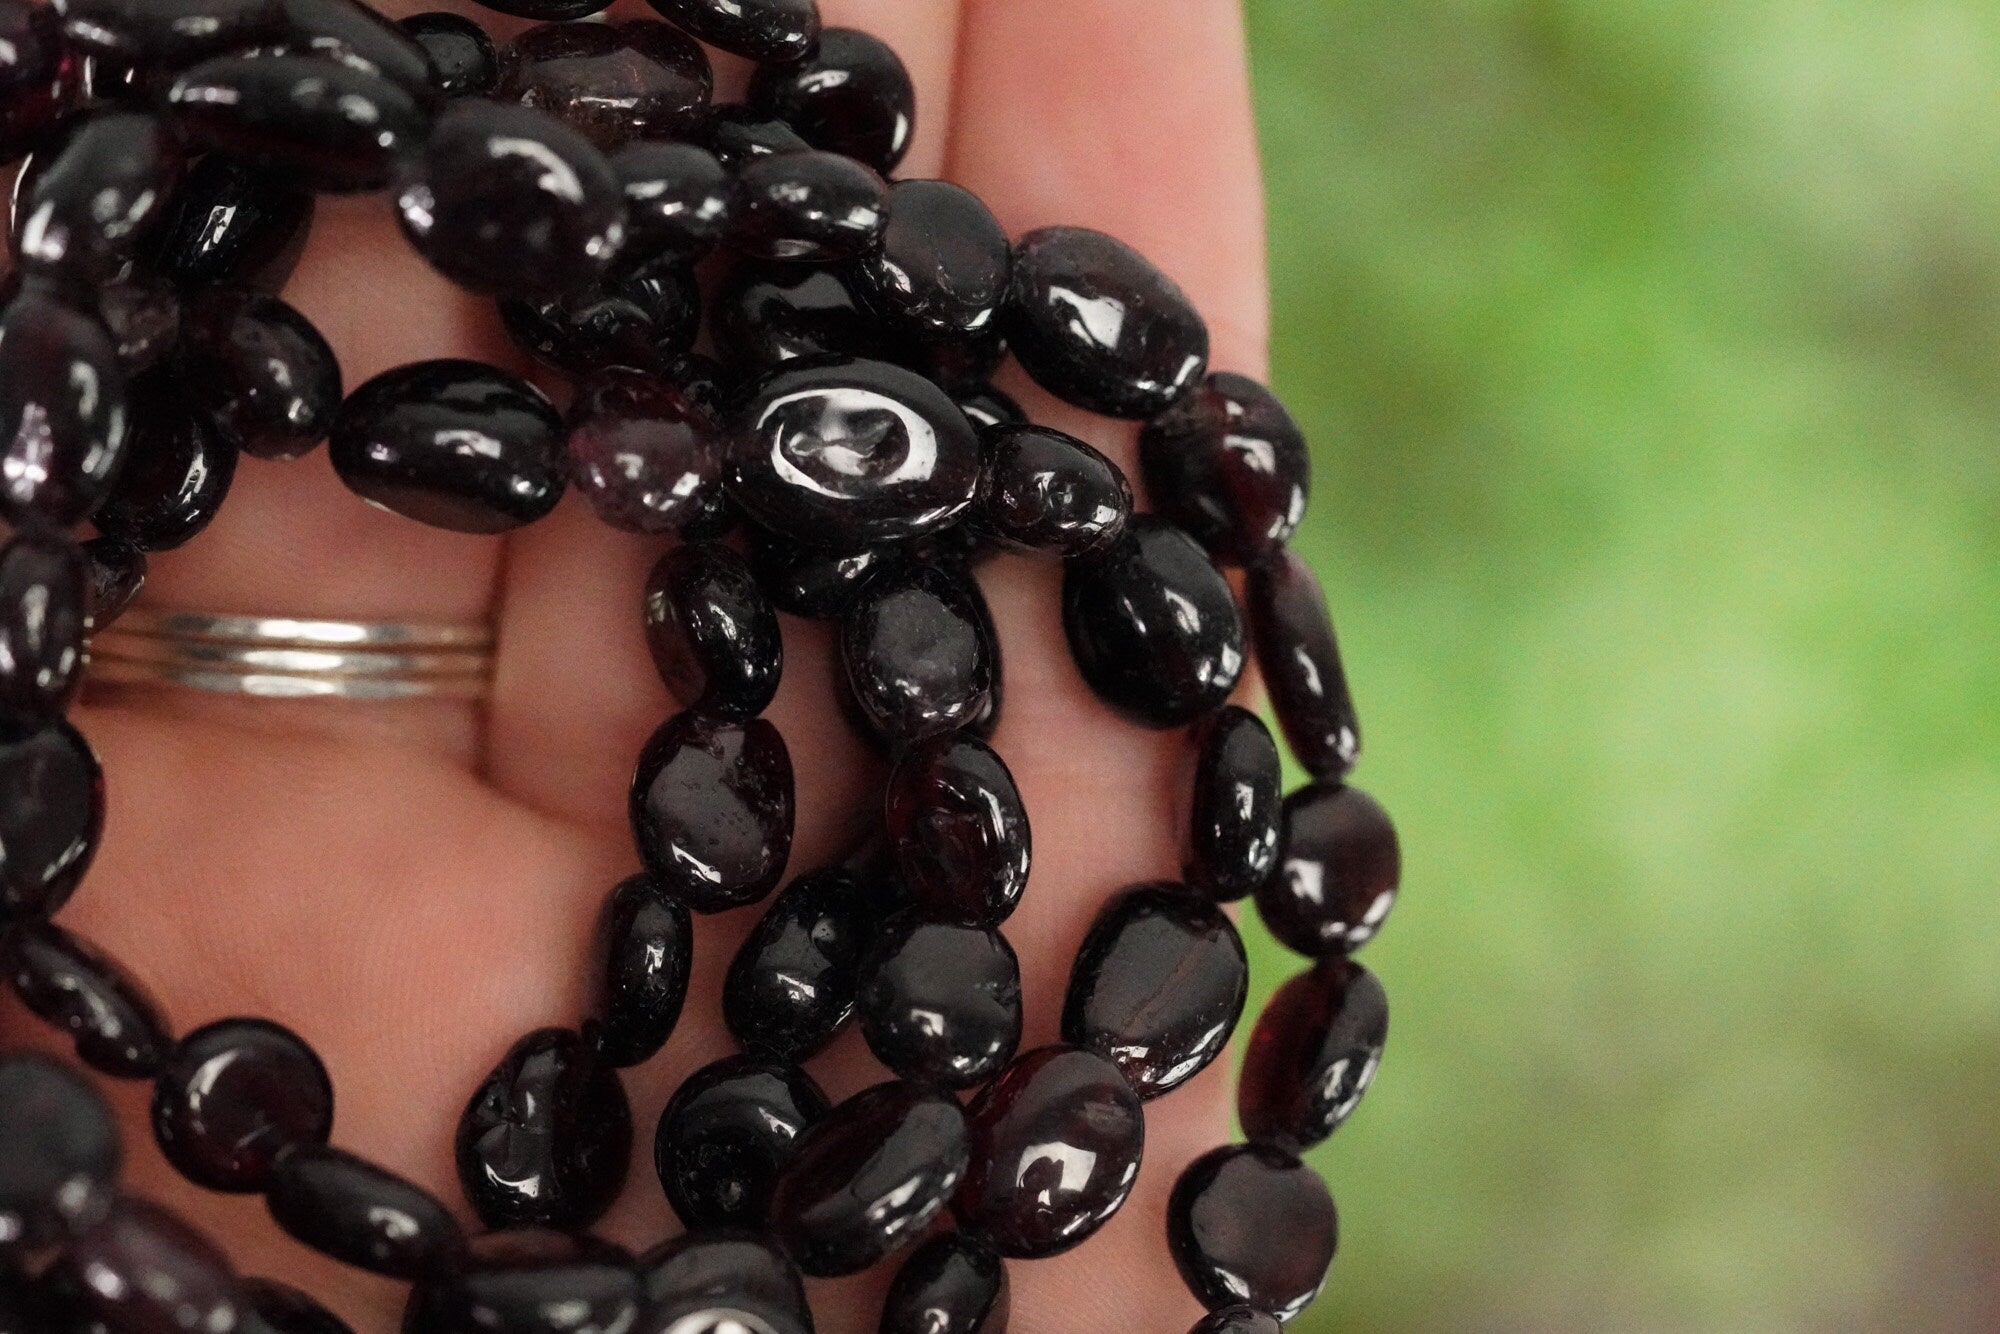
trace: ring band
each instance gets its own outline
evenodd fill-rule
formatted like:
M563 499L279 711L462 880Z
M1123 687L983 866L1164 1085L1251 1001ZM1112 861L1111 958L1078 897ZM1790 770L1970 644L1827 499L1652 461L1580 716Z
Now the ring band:
M288 699L400 700L421 698L482 699L489 693L495 639L489 626L462 624L372 623L134 608L92 637L89 652L90 680L115 685L170 685L213 692Z

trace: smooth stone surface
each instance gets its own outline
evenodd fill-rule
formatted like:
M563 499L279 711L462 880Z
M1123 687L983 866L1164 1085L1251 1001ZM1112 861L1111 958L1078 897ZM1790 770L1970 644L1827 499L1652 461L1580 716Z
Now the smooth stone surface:
M1006 1256L1029 1259L1058 1255L1083 1243L1123 1206L1137 1178L1145 1146L1145 1121L1140 1100L1113 1065L1094 1053L1055 1045L1026 1053L969 1108L973 1144L972 1165L954 1205L962 1224Z
M280 49L299 54L308 54L377 75L396 86L412 100L427 108L436 101L435 71L416 39L361 0L279 0L288 34Z
M691 975L694 947L691 915L688 907L643 874L622 881L607 898L600 929L600 956L604 962L598 1030L594 1033L598 1054L619 1069L641 1064L659 1051L670 1038L681 1016Z
M245 1308L263 1322L264 1331L253 1325L247 1327L254 1334L323 1334L353 1334L352 1328L307 1294L275 1280L253 1278L241 1280L239 1287L240 1299Z
M111 57L121 64L153 70L178 68L209 55L244 47L280 35L284 14L276 0L60 0L53 8L62 15L66 37L76 48L94 55Z
M1358 963L1339 957L1324 960L1286 982L1271 999L1257 1021L1246 1050L1238 1090L1239 1116L1246 1136L1301 1152L1326 1139L1351 1115L1375 1077L1387 1037L1389 1017L1387 996L1377 976Z
M50 1059L38 1055L12 1054L0 1058L0 1122L8 1132L0 1138L0 1247L38 1247L67 1240L99 1223L110 1208L122 1159L119 1132L102 1097L84 1079Z
M92 623L99 628L113 623L145 586L149 564L144 552L116 539L95 538L81 544L88 582L88 608Z
M985 204L974 194L955 184L937 180L904 180L891 187L888 220L878 249L855 264L857 286L877 312L907 329L936 337L959 339L976 337L996 328L1007 293L1013 255L1007 235Z
M653 8L679 27L711 46L758 62L784 64L807 57L820 37L821 25L817 0L649 0Z
M135 268L123 276L107 282L97 290L97 310L115 344L118 360L129 376L137 376L160 365L180 341L183 304L171 283L156 274Z
M610 367L589 376L579 384L566 421L566 453L570 480L603 522L622 531L655 534L677 533L711 515L721 503L724 442L721 427L709 411L667 379L626 367Z
M62 1261L63 1270L102 1329L137 1334L238 1329L245 1309L229 1259L219 1246L165 1209L138 1198L123 1197L102 1221L77 1240Z
M1239 901L1263 885L1276 870L1282 828L1283 770L1275 742L1260 717L1238 706L1228 704L1201 728L1189 794L1189 820L1183 875L1189 884L1220 903Z
M1279 1334L1283 1327L1275 1318L1248 1306L1236 1305L1211 1313L1196 1324L1190 1334Z
M102 769L87 740L66 721L17 738L0 737L0 925L18 919L53 916L66 902L90 864L102 830L105 806Z
M783 645L776 614L743 557L720 542L685 543L664 554L651 571L644 592L643 617L650 653L662 679L683 706L714 718L739 721L763 713L775 696L784 665Z
M908 747L896 760L889 777L885 806L887 827L901 871L915 900L933 917L992 925L1008 918L1026 889L1032 858L1032 836L1028 812L1006 762L983 741L961 734L944 734Z
M186 163L180 142L161 119L133 113L110 112L89 119L69 137L65 146L37 176L19 210L16 255L25 268L65 275L77 281L94 282L110 276L133 255L148 229L159 222Z
M642 1256L638 1265L645 1314L641 1334L811 1334L813 1326L804 1288L797 1270L773 1243L753 1233L728 1229L698 1229L660 1245Z
M1081 440L1048 427L994 425L981 434L986 456L972 518L982 532L1014 550L1071 557L1085 555L1108 546L1124 533L1133 509L1132 491L1121 470L1108 458Z
M303 248L314 213L314 195L296 182L278 179L217 153L199 158L188 170L152 243L151 266L185 292L218 285L250 285L266 292L281 289Z
M44 288L31 284L0 312L0 516L17 527L41 519L65 528L86 518L106 496L126 451L130 425L126 379L112 341L98 318L71 305Z
M849 686L865 720L879 735L893 742L910 742L964 727L982 713L993 687L995 666L976 597L969 589L970 575L945 566L912 563L890 568L870 581L841 626L840 654Z
M956 400L961 410L982 435L987 428L1029 424L1028 414L1010 395L990 384L983 384L959 393Z
M859 1273L915 1240L944 1207L966 1173L969 1149L965 1115L949 1095L894 1081L869 1088L836 1107L810 1131L778 1183L770 1205L774 1234L803 1272L820 1278Z
M265 1188L276 1160L290 1148L325 1144L333 1123L334 1095L326 1070L315 1052L297 1034L261 1018L222 1019L189 1033L180 1042L156 1081L150 1113L154 1137L166 1159L194 1184L225 1193L253 1193Z
M75 106L82 93L82 63L63 37L63 18L51 7L12 0L0 9L0 162L11 162L24 155Z
M733 958L722 992L723 1016L732 1035L748 1051L783 1062L800 1063L823 1049L851 1018L862 981L862 966L877 924L876 891L842 868L826 868L801 876L779 894Z
M1372 939L1393 907L1400 883L1400 845L1390 816L1371 796L1354 787L1315 783L1293 793L1285 802L1279 871L1256 894L1260 918L1277 939L1295 951L1315 958L1352 952Z
M469 534L494 534L514 529L547 515L560 498L566 480L559 415L537 389L511 373L474 362L445 360L416 363L387 371L354 390L340 408L330 431L330 457L343 482L361 497L382 508L432 526Z
M217 515L235 476L238 448L189 409L183 394L184 379L172 372L157 372L133 384L131 391L133 418L129 455L109 494L92 519L99 533L154 553L178 548L200 533Z
M670 255L634 268L617 267L602 280L553 298L506 298L501 304L502 319L515 342L546 366L580 378L615 365L663 373L675 357L692 347L701 321L701 295L691 267Z
M1168 1206L1168 1238L1173 1257L1191 1291L1212 1310L1243 1303L1288 1322L1317 1297L1337 1249L1338 1225L1334 1201L1315 1170L1282 1149L1259 1144L1217 1148L1191 1164L1177 1181Z
M816 1083L801 1068L739 1054L705 1066L686 1078L662 1111L655 1138L655 1166L668 1200L688 1229L729 1226L761 1229L767 1223L772 1193L779 1175L791 1163L806 1132L826 1114L829 1104Z
M879 1328L880 1334L1006 1334L1011 1309L1011 1292L1005 1263L998 1254L980 1240L960 1231L938 1234L915 1250L899 1271L887 1295Z
M322 193L371 192L387 185L394 160L421 142L426 129L426 113L413 95L377 74L316 56L255 55L222 57L201 63L181 74L167 94L167 103L192 141L262 170L289 175Z
M881 358L889 348L879 319L860 304L848 278L839 268L797 263L742 261L731 268L717 288L710 306L710 321L717 347L733 362L767 372L796 358L821 357Z
M712 107L701 125L693 133L695 141L713 153L726 170L733 173L758 158L778 153L804 151L812 147L783 119L740 104L719 104Z
M661 726L642 749L629 796L629 814L641 857L662 886L704 914L757 903L775 889L789 859L795 819L793 771L787 747L779 731L763 718L731 724L684 711Z
M633 1330L640 1314L639 1280L632 1257L621 1248L592 1236L528 1228L486 1233L469 1240L465 1259L456 1270L419 1284L412 1293L403 1328L407 1334L459 1334L460 1330L489 1334L607 1334Z
M851 553L830 552L804 545L755 526L749 533L749 561L761 587L780 612L811 619L835 619L848 613L859 598L862 587L878 571L900 558L893 546L875 546Z
M484 8L526 19L551 22L579 20L597 14L609 7L611 0L477 0Z
M1296 760L1318 780L1331 781L1345 777L1359 760L1362 743L1360 726L1324 593L1311 568L1298 553L1286 549L1251 571L1246 586L1245 605L1259 667L1281 728Z
M627 210L626 254L650 257L669 254L688 261L704 255L727 236L730 219L729 175L712 153L692 143L654 141L627 144L612 155L609 162L620 182Z
M227 442L261 459L291 459L309 452L326 436L342 403L343 379L337 355L306 316L278 298L248 291L224 291L205 294L189 302L184 311L182 370L188 403L206 416Z
M272 1218L293 1238L338 1261L390 1277L415 1280L435 1274L455 1263L464 1239L457 1221L439 1200L413 1183L349 1153L323 1145L299 1147L285 1154L275 1165L265 1194Z
M1132 721L1150 727L1167 728L1188 724L1224 703L1239 681L1245 664L1244 628L1232 589L1198 544L1179 530L1152 515L1134 515L1121 538L1091 560L1068 563L1064 583L1063 624L1076 665L1097 695Z
M21 734L60 719L81 686L86 616L90 610L91 584L85 556L75 543L58 532L25 531L0 548L0 729Z
M1154 509L1186 530L1224 564L1254 565L1270 556L1294 534L1305 515L1310 487L1311 461L1304 435L1277 397L1258 382L1239 374L1216 372L1144 428L1140 436L1140 467Z
M806 151L758 157L738 170L730 203L730 243L744 254L764 260L822 263L860 258L878 246L888 219L888 189L880 176L863 164L834 152Z
M111 957L87 941L50 922L23 924L0 939L0 972L28 1010L73 1041L79 1059L101 1073L124 1079L151 1079L160 1072L175 1046L163 1012L144 986Z
M913 138L916 112L914 87L907 70L893 49L879 38L854 28L824 28L812 53L794 63L761 65L753 74L746 97L750 106L787 122L814 147L850 156L887 175L900 163Z
M1021 1038L1023 1017L1019 963L1010 944L994 928L928 921L906 915L888 925L867 959L857 1008L870 1050L895 1075L910 1082L959 1089L973 1088L993 1078L1013 1059Z
M602 1217L627 1179L633 1127L622 1081L573 1030L550 1028L530 1033L517 1042L471 1097L456 1129L455 1156L460 1182L480 1219L489 1227L585 1227Z
M658 139L676 135L698 123L709 103L712 75L707 57L697 42L667 24L645 19L614 23L550 23L521 34L506 49L498 95L545 112L569 124L601 148L610 149L636 139Z
M1048 227L1027 234L1016 243L1011 292L1003 323L1010 344L1021 365L1044 389L1077 406L1114 418L1149 418L1165 410L1196 384L1206 369L1209 341L1206 325L1180 288L1128 245L1102 233L1079 227Z
M488 94L497 86L500 67L498 49L479 23L456 13L439 11L416 14L402 19L398 25L423 51L433 70L433 86L445 97L480 96Z

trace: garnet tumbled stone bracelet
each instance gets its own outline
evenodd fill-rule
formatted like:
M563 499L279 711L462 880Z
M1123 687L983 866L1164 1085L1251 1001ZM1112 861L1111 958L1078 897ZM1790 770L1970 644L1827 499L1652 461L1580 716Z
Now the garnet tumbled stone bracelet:
M474 22L439 13L390 24L350 0L0 0L0 152L22 158L0 342L0 508L14 529L0 575L0 972L104 1076L153 1081L152 1130L166 1159L199 1186L263 1196L280 1226L329 1257L414 1284L404 1330L792 1334L813 1327L799 1277L855 1274L907 1248L879 1327L900 1334L1004 1330L1007 1265L1079 1246L1124 1204L1140 1169L1145 1102L1178 1088L1226 1050L1249 991L1245 949L1223 905L1252 896L1276 937L1316 962L1280 989L1249 1040L1238 1107L1247 1140L1195 1160L1172 1191L1168 1244L1213 1333L1271 1330L1316 1296L1336 1247L1334 1202L1298 1154L1335 1131L1369 1086L1387 1029L1383 989L1350 955L1380 928L1399 882L1397 839L1382 808L1345 782L1361 744L1331 625L1314 575L1286 545L1304 513L1309 459L1296 425L1261 384L1208 369L1207 329L1176 285L1115 238L1065 226L1010 240L976 196L944 181L888 181L915 125L913 86L893 51L864 32L821 28L814 0L651 0L667 21L587 22L608 0L488 0L494 9L545 22L498 51ZM614 528L681 538L648 578L641 614L659 674L683 705L639 754L629 810L641 870L609 896L596 1015L524 1036L472 1095L456 1132L458 1175L486 1233L466 1238L448 1208L413 1184L332 1146L333 1083L301 1038L262 1019L226 1019L176 1038L143 988L102 951L51 922L88 867L105 814L98 761L63 715L81 683L87 633L111 624L143 583L146 557L195 538L224 502L239 454L294 459L325 439L342 482L381 508L458 533L502 533L546 516L570 485ZM1107 904L1080 947L1061 1012L1061 1044L1023 1052L1019 962L1000 928L1030 889L1030 814L991 738L1002 708L1001 646L972 567L998 551L1063 561L1062 626L1094 693L1139 726L1191 732L1184 882L1137 885ZM346 1327L299 1292L237 1275L210 1242L116 1184L120 1144L104 1103L83 1079L38 1056L0 1059L0 1330L332 1332ZM497 299L508 332L539 362L576 382L568 417L512 372L459 359L400 366L346 393L330 346L279 291L322 193L389 190L410 243L451 280ZM779 613L837 621L842 706L890 760L880 839L789 881L794 777L785 740L765 718L784 664ZM653 1161L686 1234L637 1258L588 1234L627 1178L634 1124L618 1069L650 1060L675 1030L690 982L692 918L769 902L726 973L721 1010L743 1051L689 1075L659 1116ZM1090 412L1139 421L1146 513L1117 465L1080 440L1030 422L987 378L1010 352L1040 386ZM853 1020L892 1079L834 1106L801 1066ZM1283 797L1278 749L1258 717L1230 704L1251 647L1308 787ZM743 105L714 105L705 43L758 61ZM1247 618L1219 565L1243 569Z

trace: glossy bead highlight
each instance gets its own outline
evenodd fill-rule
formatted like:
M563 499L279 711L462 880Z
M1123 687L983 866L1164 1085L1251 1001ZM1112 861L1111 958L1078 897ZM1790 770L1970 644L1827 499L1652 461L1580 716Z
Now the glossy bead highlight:
M1261 919L1277 939L1296 952L1315 958L1352 952L1372 939L1393 907L1399 889L1401 866L1399 841L1388 813L1368 794L1348 786L1315 784L1293 793L1285 802L1285 823L1279 870L1255 895Z
M217 1021L183 1037L155 1084L151 1115L155 1139L168 1161L193 1183L221 1192L250 1193L265 1189L278 1158L292 1148L325 1144L333 1123L334 1091L319 1057L301 1038L283 1027L261 1019L235 1018Z

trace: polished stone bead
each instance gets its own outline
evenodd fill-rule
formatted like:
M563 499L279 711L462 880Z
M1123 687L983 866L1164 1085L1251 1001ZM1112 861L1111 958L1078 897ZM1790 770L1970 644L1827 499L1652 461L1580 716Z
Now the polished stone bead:
M521 34L505 51L498 95L557 117L606 150L636 139L659 139L681 133L699 121L709 104L712 77L707 57L698 44L677 29L650 19L615 23L549 23Z
M942 734L906 748L891 769L885 804L888 832L894 844L898 865L915 901L935 918L995 925L1013 913L1027 885L1033 844L1029 816L1010 770L1000 756L980 740L961 734Z
M720 427L711 414L664 378L626 367L608 367L580 382L565 425L569 479L605 523L622 531L659 534L680 532L708 517L720 503L724 445Z
M701 125L692 132L695 141L712 152L727 171L734 172L756 159L778 153L805 151L812 147L784 120L746 106L735 104L720 104L712 107Z
M1105 548L1123 534L1133 509L1132 491L1119 467L1085 442L1051 428L1025 425L990 427L983 435L985 460L973 515L980 530L1012 549L1077 557Z
M1003 322L1011 346L1023 367L1044 389L1077 406L1111 417L1146 418L1161 413L1195 385L1206 368L1209 345L1206 325L1181 289L1128 245L1102 233L1079 227L1048 227L1027 234L1016 244L1011 293Z
M1245 664L1243 623L1231 588L1198 544L1178 529L1150 515L1134 515L1122 537L1095 558L1068 563L1064 584L1063 622L1075 664L1099 697L1141 725L1165 729L1190 723L1224 703L1240 678Z
M1026 1053L975 1100L969 1111L973 1141L972 1164L955 1205L961 1224L1009 1257L1033 1259L1057 1255L1082 1244L1123 1206L1137 1178L1145 1145L1145 1122L1140 1099L1112 1064L1092 1052L1052 1045Z
M816 1083L800 1068L741 1054L718 1061L691 1074L668 1101L657 1126L654 1164L668 1199L683 1224L690 1228L725 1227L763 1228L768 1218L771 1196L779 1175L792 1161L803 1137L828 1111L828 1102Z
M878 546L843 555L804 545L760 527L752 527L749 536L749 561L760 586L780 612L811 619L833 619L846 615L858 599L862 586L880 569L900 558L894 547Z
M238 448L191 410L184 399L182 382L163 371L132 385L133 426L129 455L109 495L92 520L100 533L152 552L171 550L186 543L204 529L218 513L234 478Z
M1006 300L1012 256L1007 235L979 197L959 186L939 180L908 180L897 183L890 192L889 217L879 249L861 259L855 267L858 287L875 310L904 329L936 337L962 339L981 335L997 326L1001 304Z
M640 1258L639 1271L647 1334L812 1334L813 1324L799 1272L773 1243L753 1233L728 1229L704 1229L688 1232L651 1250Z
M888 190L881 178L867 166L834 152L807 151L759 157L738 170L731 200L731 244L744 254L767 260L820 263L853 259L870 252L879 242L888 217Z
M1388 1001L1381 984L1372 972L1349 959L1327 958L1289 980L1273 996L1251 1032L1238 1090L1238 1109L1247 1137L1301 1151L1328 1138L1351 1114L1374 1079L1388 1033Z
M259 55L222 57L201 63L181 74L167 94L167 103L192 141L263 170L288 175L323 193L370 192L388 184L392 161L421 142L427 126L424 109L411 94L377 74L318 56Z
M423 148L398 171L397 204L403 228L414 246L446 276L475 291L532 298L558 295L596 282L617 254L625 234L622 184L601 152L576 130L530 107L466 97L452 102L440 113Z
M776 728L761 718L734 724L684 711L661 726L642 749L629 796L629 815L641 857L664 889L681 897L697 912L712 913L760 902L778 885L790 855L795 815L793 770L785 742Z
M267 1205L275 1222L296 1240L341 1262L391 1277L413 1280L435 1274L455 1263L464 1240L460 1227L446 1206L420 1187L361 1158L327 1145L297 1147L278 1160L266 1188Z
M901 1267L886 1296L879 1334L1006 1334L1011 1312L1011 1292L1005 1263L991 1247L965 1232L942 1232L916 1249Z
M59 0L53 8L62 15L67 39L79 51L149 70L177 69L210 55L250 46L282 35L284 14L276 0Z
M1186 1283L1211 1311L1242 1303L1288 1322L1317 1297L1337 1248L1338 1230L1335 1203L1317 1172L1291 1154L1273 1146L1252 1144L1217 1148L1191 1164L1176 1182L1167 1213L1170 1249Z
M484 96L496 87L499 76L499 54L493 42L479 23L454 13L438 11L412 15L399 21L400 28L421 47L433 70L433 86L445 97Z
M90 607L89 574L83 554L73 542L59 533L28 529L0 548L0 729L20 733L61 717L81 685L85 623Z
M848 155L887 175L900 163L912 140L916 115L914 87L905 65L889 45L871 34L850 28L826 28L809 56L791 63L761 65L752 76L746 100L753 108L783 119L814 147Z
M701 257L723 240L729 229L730 192L727 173L712 153L692 143L656 142L631 143L613 153L609 161L621 184L627 209L627 253L649 257L670 254L686 261Z
M122 1157L118 1130L102 1097L85 1080L52 1060L37 1055L11 1054L0 1059L0 1147L0 1250L40 1247L68 1239L100 1222L110 1208Z
M1062 1017L1063 1040L1093 1051L1114 1062L1141 1097L1156 1098L1189 1080L1223 1052L1245 1007L1249 978L1246 950L1232 922L1216 906L1179 884L1146 884L1125 892L1105 906L1079 949L1072 971Z
M489 1227L585 1227L603 1215L624 1185L631 1152L632 1129L629 1106L620 1078L576 1032L552 1028L532 1032L517 1042L471 1097L456 1130L455 1156L460 1182L480 1219Z
M88 611L93 626L101 628L114 622L138 595L146 583L148 564L145 552L116 539L96 538L81 544L88 582Z
M136 269L125 275L107 282L96 290L98 311L116 347L116 356L130 378L158 367L180 342L183 303L173 285L156 274Z
M91 862L104 822L103 770L87 741L69 723L59 722L24 736L0 736L0 924L14 919L52 916L67 900Z
M186 1035L178 1045L156 1081L150 1116L155 1138L167 1160L192 1182L213 1190L236 1193L260 1192L268 1183L275 1161L289 1149L325 1144L333 1122L334 1093L322 1061L304 1041L281 1026L261 1019L236 1018L217 1021Z
M342 405L330 430L330 454L335 469L349 489L383 509L441 528L469 534L497 534L544 517L557 504L567 479L559 415L534 386L508 372L471 361L444 360L415 363L385 372L354 390Z
M1335 784L1311 784L1286 799L1278 872L1257 891L1256 900L1262 922L1281 943L1312 958L1352 952L1373 938L1395 903L1400 881L1400 847L1392 821L1380 804L1359 789Z
M804 1273L822 1278L859 1273L917 1239L950 1199L965 1174L969 1155L965 1115L951 1095L897 1081L871 1087L837 1106L809 1132L780 1179L770 1205L775 1235Z
M421 45L411 35L360 0L279 0L287 34L278 49L288 53L307 54L377 75L393 84L416 103L428 108L436 102L435 70Z
M592 16L609 7L611 0L477 0L483 7L502 13L537 21L552 22L572 21Z
M979 476L980 444L969 422L944 393L917 374L881 361L829 360L782 368L765 378L733 420L732 431L737 453L730 492L754 520L792 539L835 550L852 551L879 543L917 537L946 528L970 505Z
M50 6L18 0L8 0L0 6L0 162L11 162L23 156L77 104L83 93L82 62L64 37L62 16Z
M112 111L86 121L37 176L19 206L16 254L23 267L93 283L114 275L131 258L148 229L158 224L186 163L183 149L164 121L145 115Z
M1190 1334L1281 1334L1283 1327L1277 1319L1251 1307L1236 1305L1210 1314L1197 1323Z
M621 882L607 899L600 927L600 956L604 961L599 1025L594 1034L598 1054L611 1065L622 1068L640 1064L661 1050L677 1026L687 993L693 958L693 930L689 909L642 874Z
M661 372L694 343L701 319L701 297L692 269L672 255L629 270L615 270L602 281L552 298L506 298L501 304L502 319L515 342L547 367L580 377L614 366Z
M963 392L957 396L958 405L975 427L983 433L988 428L1012 425L1028 425L1028 415L1012 397L990 384L983 384Z
M912 741L961 728L979 715L991 691L995 667L967 573L944 566L912 563L890 568L870 581L841 626L840 654L847 680L864 717L876 732L895 743Z
M808 56L820 36L821 26L817 0L648 0L652 7L678 26L716 48L759 62L785 64Z
M209 154L196 161L188 170L152 243L151 267L185 291L220 285L246 285L274 293L285 284L304 246L314 212L314 195L296 182L278 178L219 154Z
M1359 723L1323 590L1311 568L1298 553L1286 549L1250 571L1244 601L1259 666L1281 728L1297 761L1316 778L1332 782L1346 776L1358 761L1362 743Z
M258 458L291 459L309 452L326 436L341 405L343 383L339 361L327 341L305 316L278 298L248 291L235 290L206 293L189 301L184 315L182 371L188 403L207 418L227 442Z
M1226 705L1200 731L1190 788L1188 836L1183 861L1186 882L1219 902L1233 902L1248 896L1268 880L1277 866L1282 821L1283 771L1276 745L1261 718L1238 706Z
M465 1257L456 1269L419 1284L413 1291L403 1327L405 1334L623 1334L635 1330L640 1314L639 1278L632 1257L620 1247L588 1235L526 1228L482 1234L469 1240Z
M219 1246L168 1211L143 1200L125 1196L98 1225L77 1239L60 1264L100 1328L120 1334L178 1334L182 1331L229 1331L242 1328L245 1308L233 1269Z
M255 1323L241 1324L237 1328L245 1334L353 1334L352 1328L310 1296L286 1284L268 1279L251 1278L239 1281L239 1294L244 1307L263 1323L261 1327Z
M852 1017L862 978L862 965L877 924L876 891L842 868L828 868L800 876L774 899L756 928L744 941L729 967L722 994L723 1015L731 1033L746 1050L783 1062L800 1063L823 1049Z
M731 268L717 288L710 306L711 327L718 349L733 363L766 372L796 358L835 356L880 359L889 349L880 320L861 306L847 277L839 269L809 264L743 261Z
M1293 536L1305 514L1310 484L1310 457L1304 436L1280 401L1266 387L1240 374L1217 372L1146 426L1139 439L1141 472L1154 509L1192 534L1219 562L1253 566L1268 557Z
M964 1089L988 1082L1012 1060L1021 1039L1023 1017L1019 963L1010 944L993 928L927 920L905 914L886 928L867 959L857 1008L870 1050L894 1075L914 1083Z
M95 1070L117 1078L148 1079L157 1076L175 1046L162 1011L143 985L112 958L87 941L51 923L25 923L0 939L0 970L18 998L35 1015L73 1040L78 1058Z
M115 346L97 317L74 307L47 288L30 283L0 314L0 516L17 527L41 519L66 527L88 516L106 495L126 452L129 423L126 377L119 364Z

